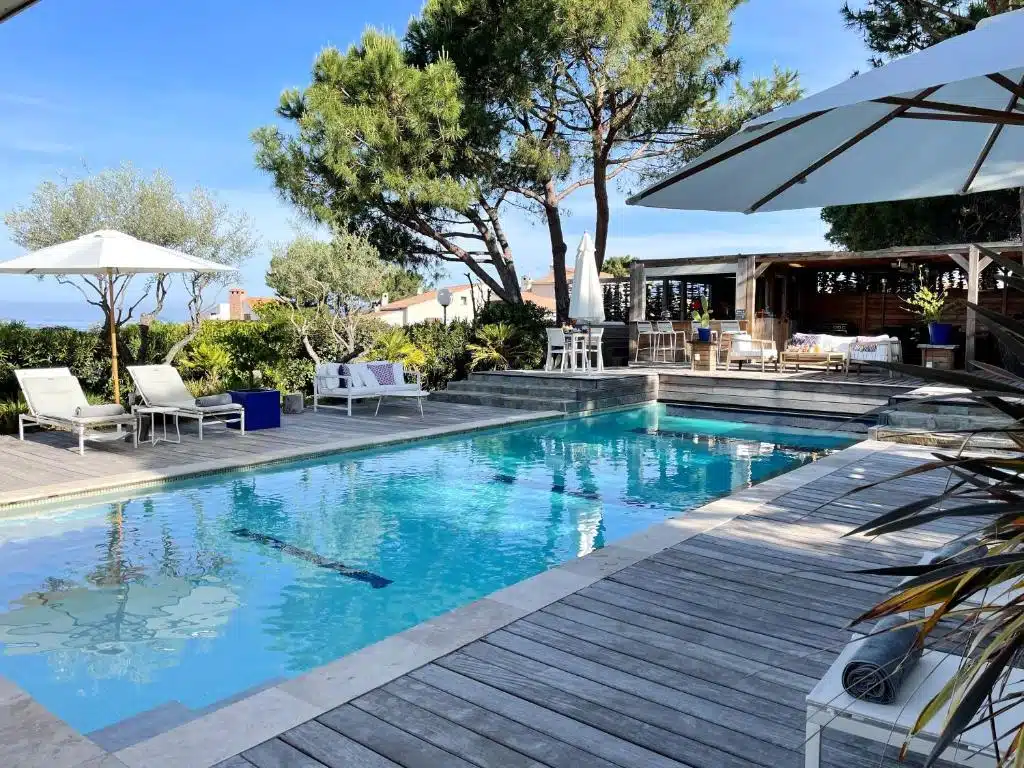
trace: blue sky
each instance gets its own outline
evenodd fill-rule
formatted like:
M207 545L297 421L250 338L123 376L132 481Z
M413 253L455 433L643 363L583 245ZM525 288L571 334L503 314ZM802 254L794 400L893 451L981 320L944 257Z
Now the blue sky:
M0 167L0 212L28 200L36 184L64 172L96 171L128 160L143 170L165 169L183 190L201 183L231 205L250 212L263 245L244 269L240 281L253 294L263 293L269 243L288 240L297 216L276 197L267 177L254 168L249 134L255 127L270 122L282 88L306 85L313 57L324 45L349 46L368 25L402 33L421 0L378 0L372 4L330 0L178 0L170 4L129 0L44 0L0 27ZM745 77L769 73L774 63L797 70L807 91L819 90L843 79L864 65L867 54L857 35L842 26L838 0L750 0L735 13L731 54L743 60ZM693 213L626 207L621 193L613 201L609 252L646 258L825 247L824 230L816 211L756 215ZM507 223L521 274L546 273L550 262L546 233L541 223L522 215ZM18 301L80 301L74 290L28 278L0 279L0 304ZM593 226L589 189L572 196L565 230L571 243ZM0 261L21 254L0 224Z

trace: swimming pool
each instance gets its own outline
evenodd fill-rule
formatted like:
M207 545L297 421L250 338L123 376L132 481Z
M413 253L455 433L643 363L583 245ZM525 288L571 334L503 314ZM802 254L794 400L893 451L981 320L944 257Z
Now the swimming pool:
M362 451L173 483L114 498L79 501L73 508L41 510L0 522L0 674L16 682L58 716L85 734L147 717L170 728L253 690L293 676L726 493L776 475L850 443L849 438L718 421L701 421L667 416L663 405L482 432L370 451Z

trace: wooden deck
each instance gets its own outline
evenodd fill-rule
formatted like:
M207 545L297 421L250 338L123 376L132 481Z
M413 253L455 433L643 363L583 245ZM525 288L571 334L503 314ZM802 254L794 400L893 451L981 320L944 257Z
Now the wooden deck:
M19 441L16 436L0 435L0 506L45 499L53 496L154 481L331 451L373 446L456 431L502 425L542 417L543 413L523 413L500 408L426 401L422 419L416 402L386 399L378 416L374 415L375 402L355 404L352 418L333 408L282 416L282 428L249 432L241 437L237 431L218 426L206 428L202 442L197 439L194 422L182 421L182 440L180 444L161 442L154 446L144 443L137 449L129 442L88 443L84 457L77 453L77 439L67 433L44 430L28 432L25 441Z
M936 492L946 479L933 475L915 477L847 499L839 498L853 487L919 463L926 454L909 448L876 446L875 452L789 491L732 520L625 567L588 586L324 714L219 764L220 768L442 766L598 766L602 768L701 768L792 767L803 766L804 698L849 637L848 621L879 599L893 580L849 574L851 570L882 564L910 564L963 529L960 524L941 523L926 531L889 536L875 542L839 538L852 526L913 497ZM921 765L915 758L897 763L898 744L888 748L826 731L822 764L839 768Z

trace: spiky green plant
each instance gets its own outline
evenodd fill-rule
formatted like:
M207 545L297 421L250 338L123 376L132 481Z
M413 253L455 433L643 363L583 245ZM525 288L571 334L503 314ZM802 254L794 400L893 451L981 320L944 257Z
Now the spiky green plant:
M907 736L908 741L949 708L941 727L941 734L925 764L927 768L966 731L982 725L985 732L996 733L995 715L1013 717L1014 726L992 738L999 766L1024 767L1024 694L1007 685L1012 669L1024 663L1024 569L1024 379L994 366L976 362L977 371L947 371L895 363L877 365L933 382L967 388L971 392L926 398L916 403L972 400L1006 417L1006 425L962 430L959 450L934 453L935 460L859 489L852 494L905 477L939 470L949 472L949 481L943 493L911 501L846 534L874 536L910 529L945 519L978 518L982 521L972 533L971 559L957 562L947 559L928 565L873 569L863 572L908 577L894 593L859 617L853 624L930 608L927 618L907 619L919 629L919 642L923 647L955 639L969 651L955 675L923 709ZM1024 356L1024 323L968 302L981 324L1013 355ZM1000 268L1009 286L1019 289L1024 285L1024 266L986 248L980 250ZM1009 450L996 454L969 451L976 435L1003 436Z
M470 367L475 370L479 369L490 370L506 370L513 366L520 353L520 342L516 328L506 323L482 325L475 334L474 341L467 345L467 349L470 353Z

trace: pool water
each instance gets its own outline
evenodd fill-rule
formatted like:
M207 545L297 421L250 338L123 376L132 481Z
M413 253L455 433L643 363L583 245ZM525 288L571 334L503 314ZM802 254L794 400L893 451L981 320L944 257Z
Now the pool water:
M471 434L179 482L111 499L79 501L74 509L43 509L0 523L0 674L16 682L57 715L86 734L146 712L186 720L243 693L304 672L444 612L735 490L788 470L850 443L847 438L718 421L701 421L667 416L663 405Z

